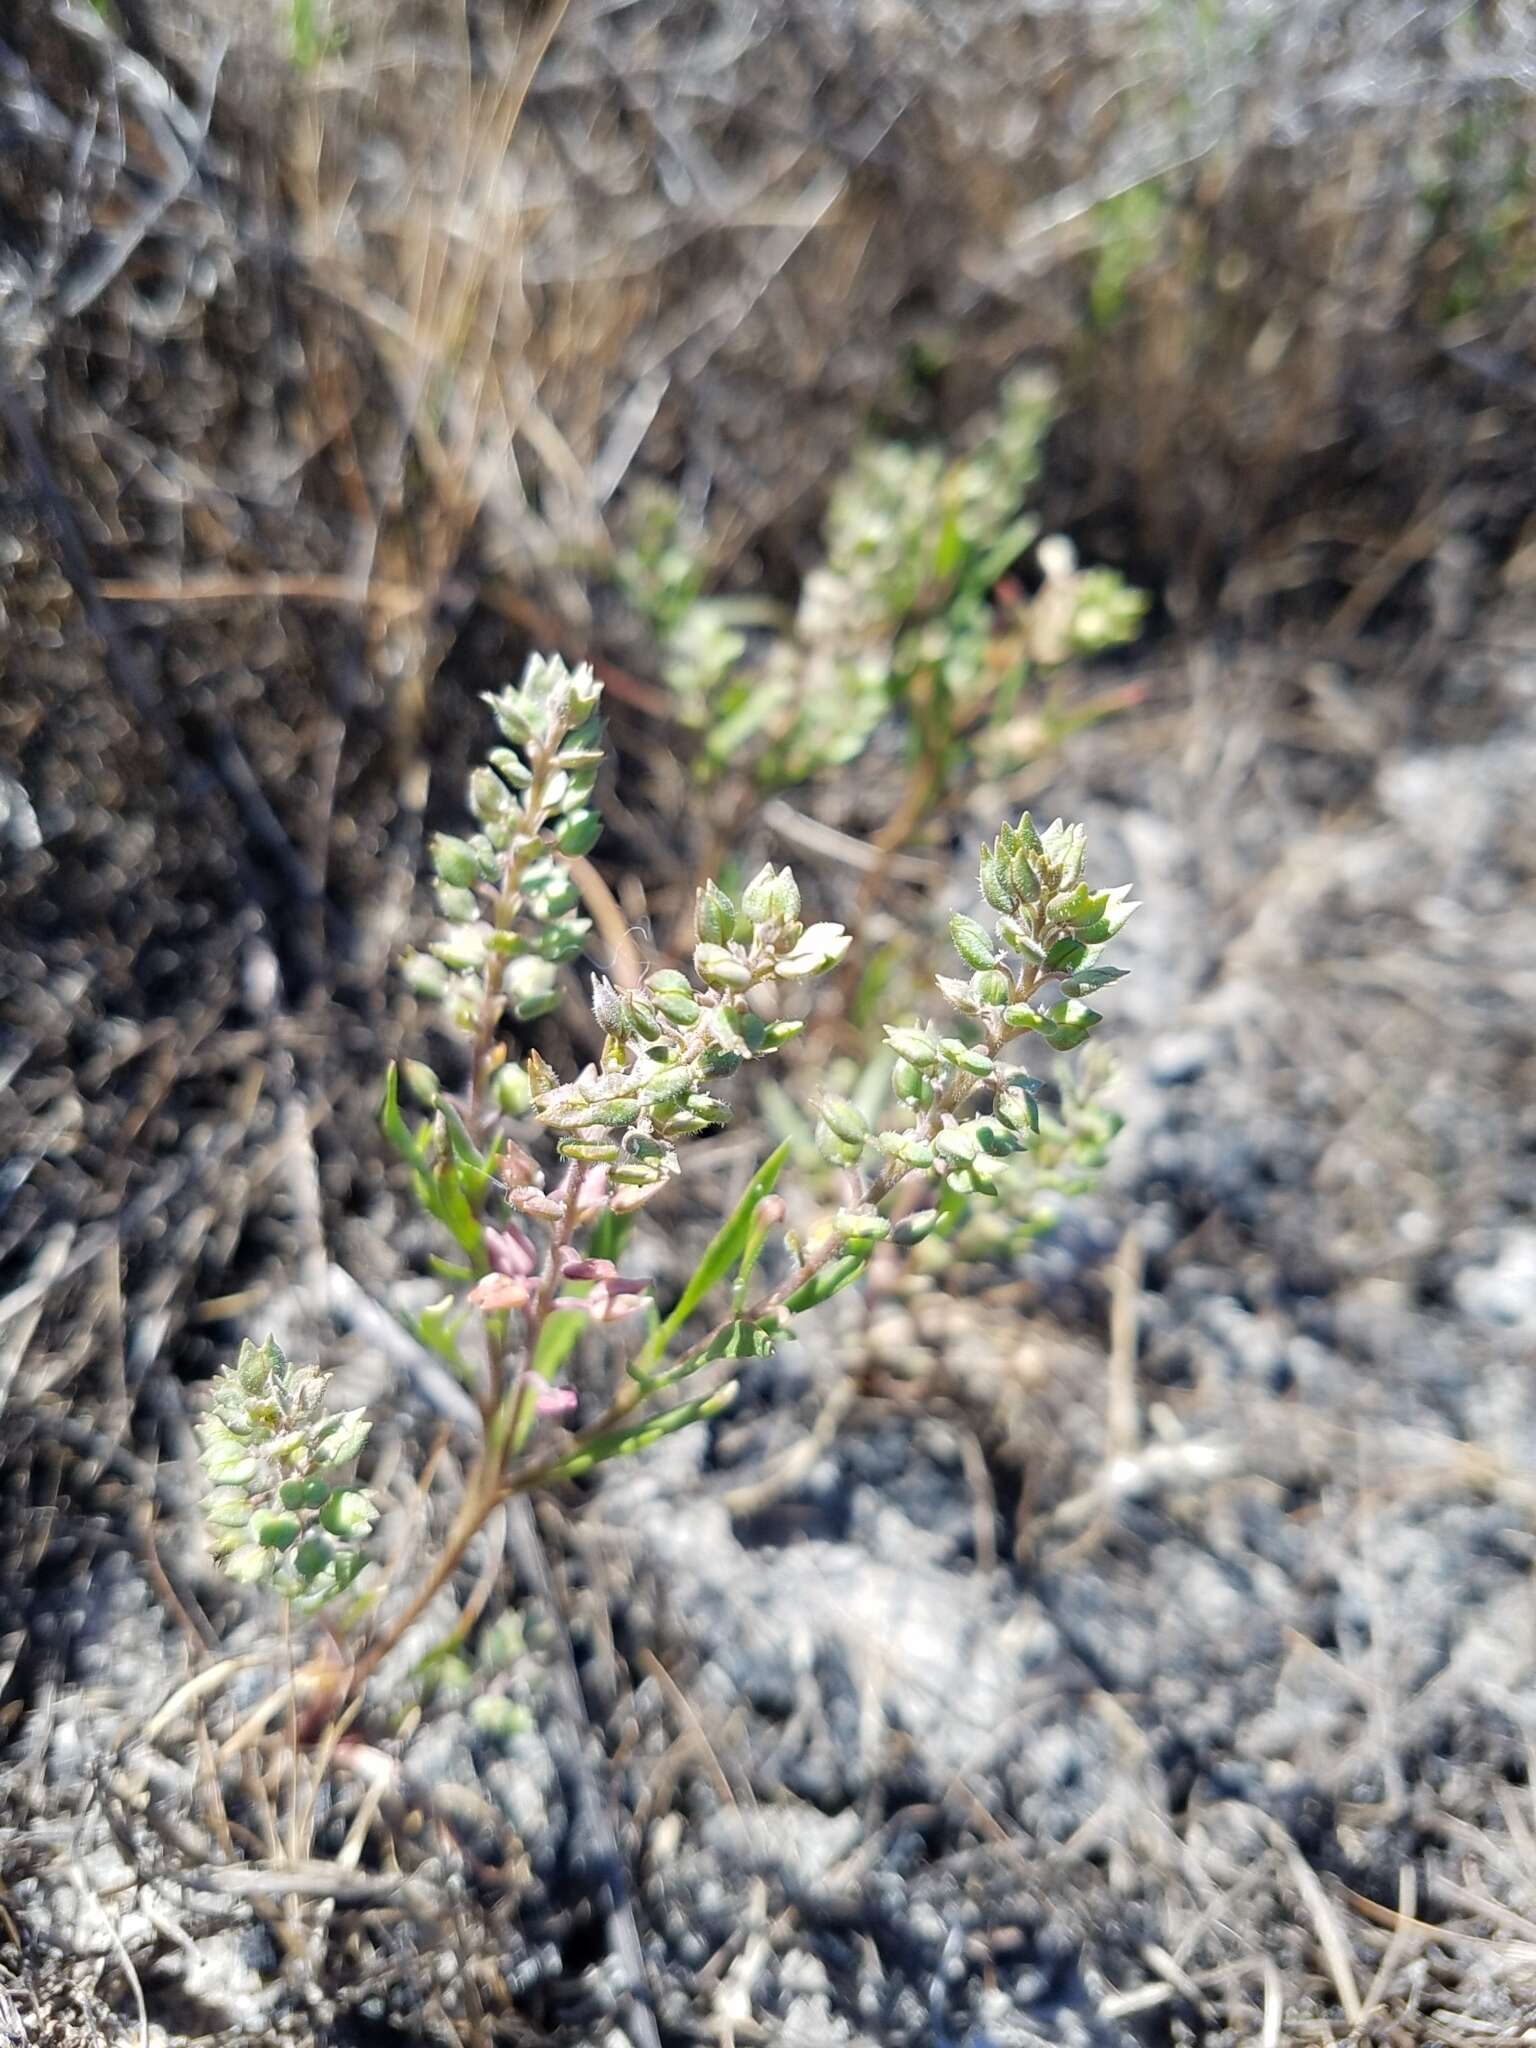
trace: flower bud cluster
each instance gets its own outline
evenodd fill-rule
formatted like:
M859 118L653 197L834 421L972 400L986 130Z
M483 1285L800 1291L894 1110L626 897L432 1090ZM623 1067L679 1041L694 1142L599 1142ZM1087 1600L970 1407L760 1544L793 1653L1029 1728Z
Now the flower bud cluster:
M850 944L849 934L833 923L802 924L800 892L790 869L766 866L746 885L739 904L711 881L696 898L694 979L676 969L656 969L636 990L618 990L605 977L595 979L591 1006L605 1037L601 1060L564 1085L535 1053L526 1063L533 1113L556 1137L559 1154L570 1161L604 1170L614 1210L623 1214L650 1199L677 1170L677 1142L725 1123L731 1112L713 1089L747 1061L773 1053L801 1029L796 1021L766 1019L752 1004L753 991L815 977L835 968ZM514 1191L508 1199L536 1214L531 1199Z
M1117 981L1124 970L1101 963L1104 950L1135 909L1127 888L1095 889L1086 884L1084 828L1057 820L1041 832L1027 813L980 851L980 888L986 903L997 914L994 929L961 912L951 918L951 940L969 977L936 976L939 991L968 1024L967 1036L914 1025L887 1027L885 1041L894 1058L891 1090L910 1114L905 1124L875 1133L860 1110L838 1097L822 1097L815 1137L824 1157L851 1172L859 1172L872 1145L886 1164L864 1192L864 1207L834 1219L840 1237L852 1242L884 1236L876 1205L909 1173L929 1174L955 1197L999 1195L1000 1164L1037 1145L1042 1079L1001 1058L1006 1047L1036 1035L1053 1051L1070 1052L1082 1044L1102 1020L1083 998ZM986 1089L992 1099L985 1113L968 1115L974 1096Z
M342 1483L338 1473L360 1452L372 1427L362 1409L327 1414L322 1406L329 1376L314 1367L291 1364L270 1335L261 1346L245 1341L234 1364L223 1369L215 1383L209 1417L199 1426L204 1470L213 1487L203 1504L215 1552L225 1572L240 1583L265 1583L308 1612L350 1587L367 1561L359 1545L373 1525L377 1512L365 1490Z
M520 1022L530 1022L555 1007L557 967L580 952L591 923L578 913L580 898L566 862L592 850L602 826L591 800L603 752L598 708L602 688L586 665L572 671L557 657L533 656L519 684L486 697L504 740L469 777L468 802L479 829L467 837L437 833L430 847L438 908L450 927L424 954L407 956L404 970L418 993L442 1002L454 1027L462 1033L493 1032L506 1009Z

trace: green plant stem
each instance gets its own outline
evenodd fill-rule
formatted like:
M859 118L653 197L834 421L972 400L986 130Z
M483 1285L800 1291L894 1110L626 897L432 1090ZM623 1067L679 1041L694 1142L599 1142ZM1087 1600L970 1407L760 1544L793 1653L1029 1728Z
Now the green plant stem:
M375 1637L354 1664L346 1686L349 1693L360 1694L379 1665L433 1602L453 1575L472 1541L497 1503L494 1467L482 1450L472 1465L463 1500L437 1557L417 1589L400 1613Z

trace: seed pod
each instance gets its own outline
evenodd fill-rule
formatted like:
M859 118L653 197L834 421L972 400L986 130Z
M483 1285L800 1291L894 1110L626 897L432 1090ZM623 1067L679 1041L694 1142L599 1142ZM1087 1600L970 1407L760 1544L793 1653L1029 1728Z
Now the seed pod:
M940 1063L941 1056L937 1045L927 1034L917 1029L905 1027L887 1027L884 1034L886 1042L899 1057L922 1071L930 1071Z
M691 995L666 992L656 996L656 1008L667 1021L682 1029L690 1028L698 1022L701 1014L698 1004Z
M700 977L707 985L720 990L742 991L751 986L753 978L750 968L721 944L701 941L693 955L695 967Z
M984 898L990 907L997 912L1007 912L1014 907L1015 897L1012 889L1006 863L1000 863L993 849L985 844L981 850L979 870L979 884Z
M898 1059L893 1069L892 1084L898 1099L912 1106L922 1108L931 1103L934 1092L931 1084L920 1070L907 1060Z
M991 937L977 921L957 912L950 918L950 931L955 950L966 965L977 971L989 969L997 964L997 955Z
M768 922L776 917L775 896L776 872L771 863L767 863L753 876L744 889L741 900L741 909L751 924L755 925Z
M252 1516L251 1529L258 1543L265 1548L279 1550L286 1549L296 1542L301 1532L301 1525L298 1515L286 1512L264 1511Z
M833 1216L833 1226L842 1238L859 1242L875 1242L887 1240L892 1234L893 1226L890 1220L871 1211L842 1210Z
M425 1109L436 1110L441 1101L442 1093L440 1081L431 1068L421 1061L409 1059L400 1062L400 1075L415 1100Z
M471 889L481 878L480 862L473 848L466 841L438 832L431 841L430 855L435 873L444 884L463 889Z
M531 1093L526 1076L520 1068L509 1062L498 1068L492 1080L492 1091L503 1114L513 1117L524 1117L531 1109Z
M823 1120L818 1120L814 1129L814 1140L821 1155L830 1164L841 1166L856 1165L863 1153L864 1146L863 1141L850 1141L843 1138Z
M940 1213L937 1209L931 1208L926 1210L915 1212L897 1221L893 1227L893 1241L902 1246L911 1246L923 1242L939 1224Z
M993 1058L984 1048L967 1045L964 1041L954 1037L946 1037L941 1042L941 1048L945 1058L958 1069L979 1078L989 1078L993 1071Z
M555 832L555 841L561 852L568 858L578 858L590 852L602 834L602 820L596 811L584 808L569 813L562 819Z
M436 896L439 909L444 918L453 923L467 924L478 917L478 904L470 888L440 880L436 890Z
M334 1492L319 1515L321 1525L329 1534L345 1540L357 1540L367 1534L376 1518L376 1512L370 1499L361 1490L349 1488Z
M205 1518L211 1527L218 1529L243 1529L250 1520L252 1505L249 1499L237 1493L211 1496L204 1509Z
M315 1578L331 1564L334 1556L333 1546L322 1535L314 1534L305 1539L298 1547L294 1560L295 1568L302 1579L311 1580Z
M402 959L401 968L407 984L415 995L426 1000L439 1001L446 995L448 987L448 975L438 961L416 952L409 952Z
M617 1038L624 1038L630 1021L626 1006L611 982L606 977L596 976L592 983L591 1006L596 1021L607 1035Z
M500 824L512 816L516 808L515 800L500 776L491 767L479 766L472 772L468 787L470 808L478 821L485 826Z
M823 1095L818 1106L821 1119L844 1143L862 1145L868 1140L869 1130L867 1120L853 1104L842 1097L834 1095Z
M1038 896L1041 888L1039 876L1028 852L1020 850L1009 863L1009 877L1017 900L1022 903L1034 901Z
M737 910L731 899L711 880L698 893L695 915L696 936L701 943L716 948L724 947L733 935Z
M223 1569L227 1575L238 1583L253 1584L267 1576L272 1564L271 1553L259 1544L246 1544L236 1548L223 1560Z

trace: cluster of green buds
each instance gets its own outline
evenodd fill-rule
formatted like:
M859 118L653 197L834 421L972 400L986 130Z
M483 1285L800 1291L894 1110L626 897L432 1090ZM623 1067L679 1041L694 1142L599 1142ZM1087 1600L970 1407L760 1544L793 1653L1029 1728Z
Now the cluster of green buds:
M920 1237L972 1195L998 1195L1000 1166L1039 1141L1041 1079L1002 1055L1020 1041L1036 1038L1054 1052L1069 1053L1084 1043L1102 1019L1085 999L1120 978L1123 969L1103 964L1102 953L1135 909L1127 887L1099 890L1084 881L1084 828L1056 821L1041 833L1027 813L980 853L980 886L987 904L997 913L995 930L960 912L951 918L951 939L969 977L937 975L936 986L964 1022L953 1034L918 1026L889 1026L884 1036L894 1059L892 1090L910 1113L902 1125L876 1133L860 1109L840 1097L823 1097L815 1138L824 1156L853 1175L859 1199L831 1222L836 1234L849 1243ZM880 1213L880 1205L906 1175L925 1173L945 1191L939 1208L896 1220ZM872 1176L863 1170L872 1147L885 1157ZM976 1114L977 1093L990 1094L990 1106Z
M537 1054L530 1055L527 1070L534 1116L555 1135L560 1156L584 1167L602 1167L614 1211L623 1215L651 1198L677 1171L677 1142L728 1122L730 1111L713 1087L748 1061L776 1052L803 1028L797 1020L765 1018L753 1002L754 991L821 976L835 967L849 948L850 935L835 923L802 924L800 891L790 869L765 865L743 890L739 904L712 881L696 897L693 979L677 969L656 969L637 989L621 991L605 978L595 980L591 1008L605 1035L601 1058L563 1086ZM550 1199L540 1189L513 1187L508 1200L526 1214L543 1215Z
M786 627L739 598L705 596L702 555L690 546L682 511L647 490L633 508L630 545L618 551L618 579L658 636L666 678L700 737L699 772L707 781L749 759L760 784L782 789L857 758L892 711L918 725L922 751L934 759L983 714L1011 702L1029 673L1133 640L1145 613L1145 597L1108 568L1080 569L1069 543L1057 536L1039 543L1040 591L999 605L993 595L1009 569L1039 537L1039 523L1020 507L1039 474L1042 445L1054 414L1050 381L1027 372L1005 386L997 415L969 451L953 458L935 447L885 441L861 448L829 497L822 562L805 577L797 609Z
M467 838L438 833L430 845L438 906L450 929L425 954L408 955L403 967L416 992L443 1003L453 1027L488 1046L506 1012L523 1023L544 1015L558 1003L557 968L579 954L590 928L567 862L592 850L602 825L591 799L603 752L598 709L601 686L586 665L571 672L559 658L532 657L519 684L486 697L504 740L470 776L467 800L480 830ZM508 1076L512 1111L526 1106L518 1080Z
M371 1427L363 1409L328 1414L323 1406L329 1376L313 1366L291 1364L271 1336L259 1346L245 1340L235 1362L222 1370L215 1383L208 1417L199 1426L203 1466L213 1489L203 1502L214 1551L227 1575L243 1584L267 1583L306 1613L351 1587L367 1560L359 1547L377 1516L369 1494L339 1476L363 1448Z

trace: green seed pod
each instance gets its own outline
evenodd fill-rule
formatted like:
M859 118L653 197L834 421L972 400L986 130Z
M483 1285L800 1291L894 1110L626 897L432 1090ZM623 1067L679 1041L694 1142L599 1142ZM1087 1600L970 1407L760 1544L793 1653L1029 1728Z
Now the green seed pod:
M1016 899L1021 903L1033 902L1040 894L1041 886L1040 879L1027 851L1019 851L1009 864L1009 876Z
M370 1498L358 1488L344 1488L334 1491L319 1516L322 1528L332 1535L344 1540L355 1541L367 1535L377 1515Z
M500 776L491 767L479 766L472 772L468 787L470 808L478 821L485 826L499 824L512 816L516 808L515 800Z
M299 1576L305 1580L312 1580L329 1566L334 1556L333 1546L323 1536L316 1534L308 1537L300 1544L295 1554L294 1564Z
M742 991L751 986L753 976L746 964L719 944L711 942L700 942L693 955L695 967L700 977L707 985L720 990Z
M1039 1110L1034 1095L1021 1086L1013 1085L999 1090L994 1101L994 1113L1001 1122L1015 1132L1039 1132Z
M421 1061L408 1059L400 1062L400 1076L415 1100L425 1109L436 1110L442 1099L441 1083L431 1068Z
M589 809L580 809L569 813L562 819L555 831L555 841L562 854L569 858L584 856L595 846L602 833L602 820L596 812Z
M698 893L695 914L696 936L701 943L716 948L723 947L733 935L736 917L736 906L714 882L710 880Z
M468 923L478 917L478 903L470 887L439 881L436 891L436 896L439 909L444 918L453 923Z
M480 861L471 845L464 840L439 832L430 843L430 856L435 873L442 882L452 887L470 890L481 878Z
M921 1071L909 1061L898 1058L893 1069L892 1078L893 1089L900 1100L914 1107L926 1107L933 1099L934 1092L932 1086Z
M997 1008L1007 1003L1013 992L1011 980L1007 974L1000 969L995 968L975 974L972 983L972 991L978 1003L991 1008Z
M690 994L662 993L656 997L656 1008L667 1021L684 1030L698 1023L701 1013L699 1006Z
M857 1211L845 1210L837 1212L833 1218L834 1227L843 1239L861 1242L883 1242L892 1235L893 1226L889 1219L870 1211Z
M975 1131L977 1142L982 1152L991 1157L1005 1157L1013 1155L1020 1149L1019 1142L1014 1133L1002 1126L1000 1122L983 1118L977 1120L971 1128Z
M611 1099L592 1103L583 1123L603 1128L623 1129L640 1120L641 1106L637 1099L630 1097L616 1097Z
M770 862L763 866L745 887L741 900L741 910L753 926L776 919L775 896L776 872Z
M779 870L775 879L773 913L778 922L787 926L793 924L799 919L802 905L801 893L791 868L787 864Z
M596 976L592 982L591 1006L595 1019L604 1032L610 1036L621 1039L626 1036L631 1020L626 1005L611 982L606 977Z
M905 1027L886 1027L885 1041L898 1056L924 1072L930 1071L940 1063L941 1056L937 1044L923 1031Z
M297 1541L301 1531L301 1522L296 1514L271 1511L264 1511L252 1517L251 1529L259 1544L265 1548L276 1550L287 1549Z
M699 1058L699 1070L706 1078L716 1078L733 1074L742 1064L742 1054L727 1047L711 1045L705 1047Z
M253 1505L242 1494L214 1495L205 1505L205 1518L212 1527L218 1529L243 1529L250 1520Z
M869 1138L869 1126L863 1115L853 1104L842 1097L828 1094L821 1097L818 1107L821 1120L845 1143L862 1147Z
M857 1164L864 1150L863 1140L851 1142L841 1137L823 1120L817 1120L814 1131L814 1140L821 1156L831 1164L841 1166L851 1166Z
M498 1106L504 1115L517 1118L527 1115L531 1107L531 1093L527 1079L521 1068L510 1062L506 1062L496 1070L491 1086Z
M980 856L979 879L982 893L989 906L997 912L1007 912L1013 908L1015 899L1005 863L1000 863L992 848L984 845Z
M940 1213L937 1209L932 1208L915 1212L897 1221L894 1226L893 1241L902 1246L911 1246L923 1242L937 1226L940 1220Z
M305 1507L306 1480L295 1478L283 1481L279 1488L279 1498L284 1509L295 1510Z
M993 1072L993 1058L983 1047L970 1046L956 1037L946 1037L941 1042L941 1049L946 1059L959 1070L979 1078L989 1078Z
M950 918L950 933L956 951L967 966L979 972L996 966L997 956L991 937L977 921L957 912Z
M253 1584L266 1577L270 1570L272 1561L270 1552L257 1544L246 1544L236 1548L224 1559L223 1568L226 1574L238 1583Z

